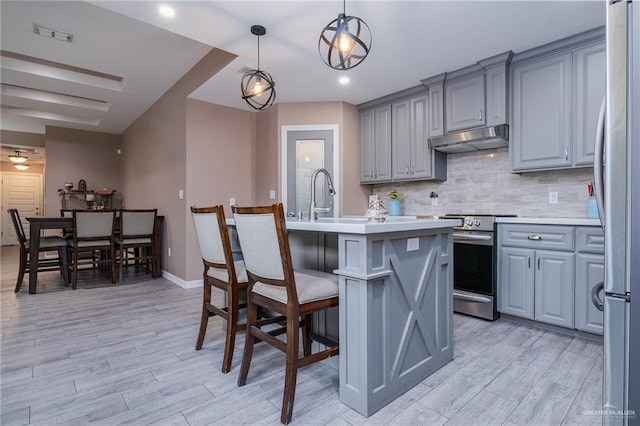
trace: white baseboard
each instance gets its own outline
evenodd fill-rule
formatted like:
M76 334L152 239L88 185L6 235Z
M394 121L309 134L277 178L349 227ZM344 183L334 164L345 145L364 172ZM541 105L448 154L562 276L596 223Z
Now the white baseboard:
M162 276L169 281L185 289L202 287L204 281L201 279L190 281L186 281L164 270L162 272Z

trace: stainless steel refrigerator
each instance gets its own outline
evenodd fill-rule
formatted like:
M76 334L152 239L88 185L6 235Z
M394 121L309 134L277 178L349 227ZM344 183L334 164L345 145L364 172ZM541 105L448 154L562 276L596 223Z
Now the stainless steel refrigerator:
M605 236L604 323L604 351L603 424L628 425L640 425L640 1L626 0L607 1L606 12L606 45L607 51L606 92L598 127L594 168L598 206ZM592 293L597 300L597 287Z

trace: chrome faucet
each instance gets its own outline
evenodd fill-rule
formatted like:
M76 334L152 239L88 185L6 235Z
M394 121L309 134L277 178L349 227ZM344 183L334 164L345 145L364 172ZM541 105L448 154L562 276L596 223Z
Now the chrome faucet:
M327 170L323 168L319 168L314 171L311 178L311 191L309 211L309 218L311 222L317 220L317 212L326 213L330 211L331 207L317 207L315 199L316 193L316 180L317 176L321 173L325 175L328 185L329 195L334 196L336 193L335 189L333 185L331 175Z

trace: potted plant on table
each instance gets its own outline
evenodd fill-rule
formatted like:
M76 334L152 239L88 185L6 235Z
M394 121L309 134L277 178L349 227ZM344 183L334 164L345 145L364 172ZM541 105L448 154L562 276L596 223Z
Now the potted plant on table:
M404 195L396 190L398 189L393 189L389 194L389 216L401 216L401 200Z

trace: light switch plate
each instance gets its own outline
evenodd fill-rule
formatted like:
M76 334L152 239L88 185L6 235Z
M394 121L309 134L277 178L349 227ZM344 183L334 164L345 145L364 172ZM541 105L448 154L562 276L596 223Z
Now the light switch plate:
M272 200L275 200L276 198L276 191L274 190L270 190L269 194L269 198Z
M232 196L229 200L229 205L232 206L236 204L236 199L233 197Z
M415 251L419 250L419 238L408 238L407 241L407 251Z
M558 192L552 191L550 192L549 193L549 199L548 203L551 204L557 204L558 202Z
M433 206L437 206L438 204L438 198L436 197L432 198L431 199L431 205Z
M182 189L181 188L178 192L178 198L182 200L183 198L184 200L184 190Z

